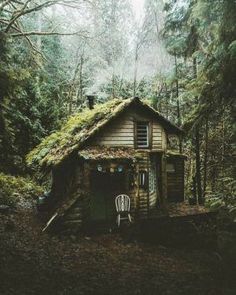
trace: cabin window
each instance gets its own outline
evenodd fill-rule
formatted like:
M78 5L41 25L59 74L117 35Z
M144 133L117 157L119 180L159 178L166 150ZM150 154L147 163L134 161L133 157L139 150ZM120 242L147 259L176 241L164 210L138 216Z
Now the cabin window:
M147 122L137 122L136 125L136 144L137 148L148 148L149 146L149 123Z
M150 193L154 193L155 191L155 187L156 183L155 179L156 175L155 167L153 166L152 165L150 170L149 177L149 191Z
M175 164L173 163L167 163L166 168L167 173L175 173L176 171Z
M147 182L148 178L147 180L148 176L147 171L140 171L139 174L139 187L145 189L147 189L148 181Z

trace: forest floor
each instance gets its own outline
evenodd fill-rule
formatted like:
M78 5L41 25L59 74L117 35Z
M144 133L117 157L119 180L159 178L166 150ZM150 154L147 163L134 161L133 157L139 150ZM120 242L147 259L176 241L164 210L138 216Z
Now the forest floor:
M205 294L210 295L236 294L232 287L228 288L219 258L214 251L175 248L149 244L135 241L126 243L119 234L110 234L87 237L81 237L77 239L61 238L42 233L42 225L33 211L22 211L6 215L0 215L0 295L14 294L25 295L31 294L52 295L109 294L115 295L140 294L176 295L181 294L201 295Z

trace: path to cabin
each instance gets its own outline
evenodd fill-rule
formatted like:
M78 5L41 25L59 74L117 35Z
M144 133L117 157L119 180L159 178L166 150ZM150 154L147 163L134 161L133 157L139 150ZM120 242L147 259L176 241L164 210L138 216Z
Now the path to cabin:
M199 295L208 294L216 295L225 294L235 294L225 286L223 272L217 255L212 251L168 248L166 247L135 242L127 243L117 234L102 235L94 237L83 237L78 240L53 238L40 232L41 227L35 215L27 213L16 213L9 215L1 215L0 224L0 295L13 294L67 295L92 294L146 294L144 295L155 294L161 295L166 294L174 295L183 294ZM226 291L222 291L223 286Z

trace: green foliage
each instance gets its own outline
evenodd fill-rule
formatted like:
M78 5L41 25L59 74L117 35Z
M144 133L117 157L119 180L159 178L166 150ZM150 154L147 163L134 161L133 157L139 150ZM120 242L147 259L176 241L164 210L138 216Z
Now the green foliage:
M215 208L223 205L228 202L227 197L234 199L227 190L231 185L222 179L234 178L236 172L233 164L236 150L235 140L236 138L235 109L236 89L235 85L236 67L236 48L235 44L236 28L236 2L228 0L218 1L208 0L187 0L183 1L169 0L165 6L166 15L164 27L162 34L166 44L167 50L175 57L175 67L174 82L165 84L169 90L165 91L165 108L168 112L173 114L173 106L168 95L175 98L175 105L179 101L181 115L183 123L183 127L187 134L185 147L191 158L191 165L188 169L186 182L189 189L194 181L196 186L196 158L199 153L200 178L198 175L198 188L203 184L205 191L211 190L211 197L207 198L207 204ZM198 130L199 145L197 145L196 135Z
M230 177L226 177L218 180L217 188L216 192L212 192L207 194L206 201L206 205L211 209L217 209L220 207L226 207L230 209L231 211L236 210L236 181L234 178Z
M8 36L3 34L0 44L0 147L0 160L1 164L0 171L10 172L11 174L26 173L27 169L25 163L25 155L47 135L53 130L57 129L62 119L66 114L66 106L63 102L61 82L65 74L59 71L58 65L60 57L58 51L60 51L60 44L55 38L46 44L47 54L52 57L54 51L54 62L51 61L43 67L35 63L36 59L23 42L16 42Z
M15 177L13 176L0 173L0 204L2 204L11 206L15 206L20 200L20 198L27 199L31 199L36 197L41 194L42 194L43 190L42 188L31 180L27 178L19 177Z

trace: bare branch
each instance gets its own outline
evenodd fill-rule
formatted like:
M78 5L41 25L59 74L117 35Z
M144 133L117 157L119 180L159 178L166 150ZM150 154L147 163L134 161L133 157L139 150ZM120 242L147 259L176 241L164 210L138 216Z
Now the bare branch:
M28 36L25 36L25 38L32 49L32 50L38 54L46 61L47 61L47 59L42 52L39 51L39 50L33 43Z
M16 16L11 19L5 31L7 33L9 31L11 27L17 19L24 15L28 14L32 12L38 11L44 8L57 4L61 0L52 0L44 2L44 3L26 10L24 9L26 8L28 4L31 0L28 0L20 11L20 12L16 14Z
M80 36L86 38L91 38L87 35L85 35L81 32L64 33L56 32L43 32L32 31L28 32L24 32L11 34L12 37L16 37L33 36L51 36L55 35L62 36L70 36L75 35ZM88 32L83 32L86 33Z
M44 55L37 47L32 41L29 37L30 36L24 36L29 45L33 51L40 55L46 62L47 60L47 59ZM22 24L18 21L17 22L17 27L13 27L16 28L14 29L21 33L23 32ZM36 62L38 65L37 59Z
M22 5L24 5L24 3L22 1L14 0L9 1L12 2Z
M12 29L17 32L19 33L17 34L22 34L22 35L26 40L29 45L33 51L40 55L46 62L47 60L47 59L41 51L40 53L40 51L32 41L29 37L30 36L25 36L22 30L22 28L19 22L17 22L17 25L12 26ZM0 19L0 23L8 24L8 22L6 20ZM36 62L38 65L37 61Z
M0 23L7 25L8 25L9 21L6 19L0 19ZM12 26L12 29L18 32L20 32L17 28L16 26Z
M12 0L5 0L7 1L3 1L3 2L0 6L0 11L2 11L4 7L8 5L11 1Z

